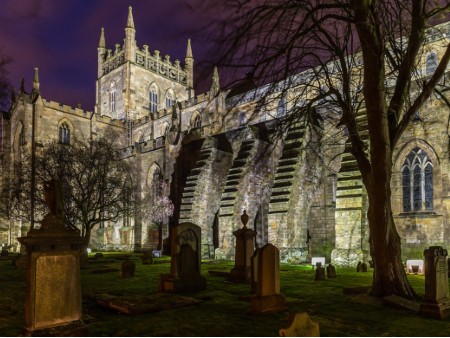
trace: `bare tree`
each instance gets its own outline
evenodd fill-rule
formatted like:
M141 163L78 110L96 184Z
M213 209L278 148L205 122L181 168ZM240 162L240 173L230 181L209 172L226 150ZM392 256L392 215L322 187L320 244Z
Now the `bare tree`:
M402 263L400 238L395 227L391 206L392 155L394 148L416 112L433 93L444 74L450 58L450 43L434 24L443 19L450 9L449 1L439 0L291 0L263 1L227 0L219 4L200 4L202 12L221 13L213 19L222 23L211 26L222 35L219 41L223 57L219 62L224 67L243 69L251 72L257 87L265 86L267 90L259 97L254 97L261 102L255 107L261 107L277 95L284 95L294 89L296 94L292 99L287 117L281 120L285 130L293 123L320 110L334 113L356 160L369 200L368 216L370 235L370 251L374 264L374 271L372 293L377 296L396 294L412 299L415 294L407 279ZM444 51L440 60L430 74L424 75L419 69L419 64L425 49L426 35L440 35L436 41Z
M115 222L121 217L130 213L134 207L135 188L129 177L132 167L131 163L123 158L121 148L117 143L118 136L113 133L86 142L76 141L71 144L53 142L46 146L41 155L37 157L36 164L36 204L35 219L40 221L47 211L44 200L43 189L43 182L53 179L60 180L63 186L64 214L67 227L72 228L79 228L82 236L86 239L86 247L89 243L92 229L103 222ZM29 215L29 190L31 185L30 160L26 158L16 166L17 180L11 192L13 213L17 215Z
M168 223L169 217L173 216L174 205L169 197L169 185L161 178L156 178L156 181L152 182L152 185L148 191L144 191L144 196L141 201L141 211L144 218L156 226L158 231L158 244L157 249L161 251L163 240L163 226Z

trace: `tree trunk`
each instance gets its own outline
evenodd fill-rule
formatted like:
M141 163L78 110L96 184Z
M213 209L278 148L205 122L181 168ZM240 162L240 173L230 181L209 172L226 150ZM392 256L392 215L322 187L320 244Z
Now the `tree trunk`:
M394 294L410 299L416 298L417 296L408 281L401 257L401 246L400 237L397 233L392 215L390 196L390 187L386 188L389 190L384 199L380 198L376 198L377 192L385 194L384 187L380 184L375 184L371 188L369 195L369 203L368 218L370 230L370 244L371 254L374 265L374 270L372 288L372 296L382 297Z

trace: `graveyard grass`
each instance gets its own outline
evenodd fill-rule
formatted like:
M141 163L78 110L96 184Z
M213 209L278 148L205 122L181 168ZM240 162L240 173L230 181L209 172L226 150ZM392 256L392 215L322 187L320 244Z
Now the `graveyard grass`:
M280 264L281 292L286 298L287 312L256 316L249 315L250 303L248 299L251 287L247 284L234 284L226 282L223 277L209 275L207 270L228 271L234 266L233 262L204 261L202 265L202 274L207 280L207 290L197 293L183 295L201 300L201 304L157 312L138 315L127 315L98 306L89 295L103 294L128 297L140 296L149 297L156 293L160 273L168 273L170 268L169 257L155 259L155 265L142 265L140 255L132 253L130 257L136 264L136 277L125 279L119 278L119 271L98 273L102 270L120 269L123 259L123 253L106 253L103 258L95 259L91 255L88 268L81 270L83 302L83 313L89 323L89 336L278 336L278 330L287 326L289 314L297 312L307 312L313 320L319 323L321 336L450 336L450 319L442 321L424 318L412 312L393 308L380 304L364 304L371 297L365 297L343 294L343 287L371 286L372 270L366 273L356 273L354 269L337 269L337 278L315 282L311 266ZM0 336L17 336L24 327L25 270L17 270L12 266L11 257L0 259ZM424 275L409 275L409 280L419 294L424 294Z

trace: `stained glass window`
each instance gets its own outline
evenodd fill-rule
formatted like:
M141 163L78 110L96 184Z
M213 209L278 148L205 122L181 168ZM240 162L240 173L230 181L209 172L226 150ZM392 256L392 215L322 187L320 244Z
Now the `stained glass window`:
M403 165L402 170L403 202L403 212L429 210L433 210L433 166L426 153L421 148L415 147L408 155Z

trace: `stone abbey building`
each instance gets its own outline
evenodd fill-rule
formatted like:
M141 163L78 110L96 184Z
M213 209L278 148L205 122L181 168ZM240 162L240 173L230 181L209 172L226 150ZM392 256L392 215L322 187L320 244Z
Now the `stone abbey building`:
M10 112L3 114L1 147L2 185L13 177L13 163L31 149L31 119L33 108L36 113L36 144L43 147L52 139L70 143L73 138L87 139L99 135L109 128L120 131L127 145L123 155L138 164L139 172L135 178L144 192L161 179L167 182L175 209L170 225L190 220L202 228L202 251L204 257L231 258L234 252L233 231L241 227L240 216L245 209L249 217L248 225L257 231L256 243L260 246L269 242L280 248L282 260L296 262L306 260L308 255L323 256L337 264L354 264L359 260L370 260L368 243L367 198L355 161L346 143L345 131L339 129L324 105L317 110L321 116L315 123L296 122L280 133L277 126L300 95L296 85L260 106L261 98L267 91L267 86L257 88L249 82L227 90L221 89L217 68L212 75L210 91L199 95L194 92L194 58L189 40L184 64L136 43L133 17L130 7L125 30L125 41L108 50L102 28L98 49L98 74L96 84L96 104L92 112L48 100L39 95L35 103L22 85L13 102ZM424 247L450 244L450 151L449 110L443 99L431 98L423 107L402 137L395 152L392 202L395 221L402 240L404 258L421 258ZM151 221L135 216L94 229L91 247L99 249L136 250L156 249L158 233ZM420 76L426 76L434 70L443 51L436 42L448 41L450 24L442 24L439 31L447 34L430 34ZM10 219L3 215L0 226L2 243L17 246L15 238L27 231L28 224L24 220ZM39 81L36 70L32 90L39 93ZM167 238L169 223L163 233Z

